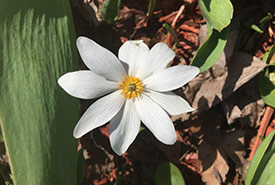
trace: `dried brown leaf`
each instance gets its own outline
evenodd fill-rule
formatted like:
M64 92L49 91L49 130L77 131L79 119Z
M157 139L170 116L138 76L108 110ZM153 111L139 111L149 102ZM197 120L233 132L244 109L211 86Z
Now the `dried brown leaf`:
M202 181L206 183L206 185L219 185L225 182L226 176L229 170L229 168L227 164L227 159L220 152L217 148L206 142L203 142L200 146L198 151L199 153L199 158L202 162L203 169L202 170Z
M245 53L238 52L233 56L226 73L219 77L214 79L212 77L202 84L193 101L192 106L196 109L207 110L211 107L218 104L221 101L225 99L231 95L235 91L240 87L246 83L259 73L266 65L259 59L249 54Z

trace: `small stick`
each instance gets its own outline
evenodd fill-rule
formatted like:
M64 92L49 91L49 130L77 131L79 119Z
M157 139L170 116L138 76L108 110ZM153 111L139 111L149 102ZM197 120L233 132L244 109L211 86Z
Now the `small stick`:
M257 136L251 152L249 156L248 161L251 161L257 149L261 143L262 142L261 137L263 137L269 123L271 118L274 111L274 108L273 108L269 106L267 106L263 117L260 123L260 128L259 128Z
M185 8L185 7L186 6L182 5L179 10L176 16L171 25L174 29L175 27L176 23L179 17L182 13Z
M171 26L174 30L177 21L180 16L185 8L185 7L183 4L178 11L177 15L176 16L171 25ZM164 42L171 48L172 46L171 41L172 43L171 36L170 32L168 32L166 40Z

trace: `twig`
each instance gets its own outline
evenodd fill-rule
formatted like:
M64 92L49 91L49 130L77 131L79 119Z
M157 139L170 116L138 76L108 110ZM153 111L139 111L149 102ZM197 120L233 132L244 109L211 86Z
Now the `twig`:
M176 16L171 25L174 29L175 27L176 23L179 17L182 13L185 8L185 7L186 6L182 5L179 10Z
M257 149L261 143L262 142L261 137L263 137L269 123L271 118L274 111L274 109L272 107L268 106L267 107L265 111L264 115L260 123L260 128L259 128L257 136L251 152L249 156L248 161L251 161Z
M185 7L183 4L178 11L176 16L171 25L174 30L177 21L180 16L185 8ZM172 39L170 32L168 32L166 40L164 41L171 49L172 45L171 43L172 43L171 37Z
M180 26L180 29L188 31L195 33L199 35L200 31L200 30L192 26L191 26L184 24Z

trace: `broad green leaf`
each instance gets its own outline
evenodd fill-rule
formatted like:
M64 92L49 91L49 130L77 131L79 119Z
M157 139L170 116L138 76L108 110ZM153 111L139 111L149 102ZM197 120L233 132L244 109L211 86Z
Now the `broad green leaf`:
M19 1L11 0L0 0L0 106L0 116L3 134L6 146L8 152L15 185L76 185L76 180L77 142L72 136L73 127L77 121L79 106L78 101L65 93L57 84L57 79L66 72L75 70L77 66L77 58L75 44L75 37L70 8L67 0L23 0Z
M83 149L80 149L78 152L77 167L77 185L81 185L84 177L85 175L85 160L83 154Z
M274 66L275 48L273 44L267 51L264 56L262 60L264 62L269 64L269 66L264 69L259 75L259 89L261 97L266 104L271 106L274 107L275 107L275 72L270 72L268 67L270 66Z
M213 30L212 34L210 36L205 42L198 50L193 58L192 63L191 65L196 66L200 68L200 72L206 71L208 69L214 64L222 52L225 46L229 32L230 27L229 26L220 32Z
M158 166L155 175L155 184L158 185L185 185L185 182L179 169L173 164L169 162L161 162Z
M230 1L231 0L199 0L199 5L200 9L202 12L202 14L206 20L207 23L210 27L219 31L221 31L230 24L233 14L233 7Z
M259 89L261 97L266 104L271 106L274 107L275 107L275 82L272 82L271 79L272 78L274 74L272 73L271 72L271 77L268 68L265 68L259 75Z
M247 185L255 185L257 184L262 185L273 184L275 181L274 171L275 169L275 137L274 139L275 129L273 132L269 134L267 138L265 139L264 140L255 153L253 158L251 162L246 176L245 183Z
M272 83L275 89L275 72L270 72L269 75L269 79Z
M114 23L118 18L120 14L120 12L121 0L105 0L102 6L101 10L102 16L104 21L110 24Z
M4 141L3 138L2 130L0 126L0 143Z

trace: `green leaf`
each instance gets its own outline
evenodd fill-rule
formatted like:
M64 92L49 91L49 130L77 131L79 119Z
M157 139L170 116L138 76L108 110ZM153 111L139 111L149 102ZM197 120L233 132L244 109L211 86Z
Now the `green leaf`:
M233 14L233 7L230 1L231 0L199 0L199 5L200 9L202 12L202 14L206 20L207 24L212 28L217 29L215 30L221 31L230 24Z
M263 62L268 63L269 63L269 62L271 58L275 52L275 45L273 45L275 44L271 45L267 51L266 51L262 60Z
M275 169L275 137L274 139L275 129L273 132L269 134L267 138L265 139L264 140L255 153L253 158L251 162L246 176L245 183L246 185L263 184L261 185L273 184L275 181L274 171Z
M275 72L270 72L269 75L269 79L272 83L275 88Z
M275 72L269 72L269 68L268 67L274 66L274 62L272 60L275 55L275 48L273 44L267 51L264 56L262 60L264 61L262 62L268 63L268 65L259 75L259 89L261 97L266 104L271 106L274 107L275 107L275 100L274 102L275 96Z
M156 0L150 0L148 7L148 10L146 15L149 16L151 16L154 10L156 4Z
M169 162L161 162L158 166L155 175L155 184L158 185L185 185L185 182L179 169L173 164Z
M105 0L102 6L101 12L102 14L102 18L103 16L104 21L110 24L114 23L118 18L120 13L120 10L121 0Z
M3 138L2 130L0 126L0 143L4 141Z
M200 72L206 71L208 69L216 62L223 50L227 41L227 39L229 32L230 27L229 26L220 32L213 30L212 34L210 36L205 42L198 50L193 58L191 65L196 66L200 68Z
M0 115L3 134L9 157L15 185L76 185L76 178L77 142L72 136L73 129L78 119L79 104L77 100L69 96L58 86L57 81L60 76L66 72L75 70L77 67L77 57L75 45L75 36L70 7L67 0L23 0L19 1L1 0L0 15Z
M272 19L273 15L270 13L268 13L268 15L264 17L259 21L259 25L261 26L267 22L268 21Z
M260 135L259 134L259 137L263 142L264 138L264 137Z
M252 29L257 32L261 34L264 33L262 29L261 31L261 27L260 29L257 25L253 24L251 25L251 29Z
M172 27L172 26L167 23L164 23L163 26L171 35L172 36L174 41L175 41L177 45L179 45L179 41L175 31Z
M272 82L271 80L273 73L270 77L270 74L268 68L265 68L259 75L259 89L261 97L266 104L269 105L273 107L275 107L275 81Z
M1 184L5 185L3 184L8 185L13 185L12 177L10 173L9 167L8 166L4 166L2 163L0 166L0 184L3 185ZM5 155L3 154L1 153L1 155Z
M81 185L84 177L85 175L85 160L83 154L83 149L80 149L78 152L77 168L77 185Z

